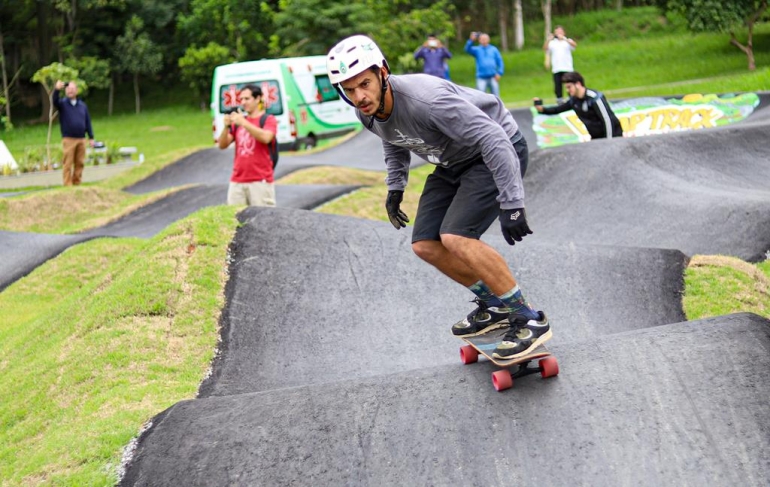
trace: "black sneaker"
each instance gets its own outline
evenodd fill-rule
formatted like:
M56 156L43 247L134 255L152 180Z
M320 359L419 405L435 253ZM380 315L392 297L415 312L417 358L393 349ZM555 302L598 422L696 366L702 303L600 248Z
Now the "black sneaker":
M508 318L511 311L507 308L490 306L477 297L474 301L478 307L467 316L466 318L452 326L452 333L456 336L470 337L480 335L496 329L508 326Z
M552 334L548 320L546 316L542 311L538 311L539 320L528 319L519 315L512 314L509 318L510 328L504 337L502 341L493 352L493 357L500 359L513 359L528 354L534 350L540 345L552 338Z

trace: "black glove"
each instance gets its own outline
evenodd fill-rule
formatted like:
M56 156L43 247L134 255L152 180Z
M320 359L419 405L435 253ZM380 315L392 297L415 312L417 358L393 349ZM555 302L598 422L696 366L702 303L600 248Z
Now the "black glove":
M396 229L404 228L409 219L405 213L400 209L400 205L403 199L403 191L391 190L388 193L385 205L388 215L390 221Z
M521 241L524 236L534 233L530 229L526 220L525 208L517 208L515 209L502 209L500 215L500 221L503 235L505 239L510 245L514 245L516 241Z

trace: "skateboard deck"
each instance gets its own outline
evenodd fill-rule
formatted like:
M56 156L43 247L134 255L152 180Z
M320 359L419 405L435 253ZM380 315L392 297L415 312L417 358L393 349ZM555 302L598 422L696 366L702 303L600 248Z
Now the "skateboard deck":
M543 378L557 376L559 371L557 360L544 345L540 345L528 354L512 359L499 359L492 356L493 352L505 335L507 328L502 328L482 335L471 337L460 337L467 345L460 348L461 361L465 364L477 363L479 353L501 369L492 374L493 384L496 390L501 391L512 387L513 379L539 372ZM530 367L529 364L537 360L537 367ZM510 369L515 366L515 370Z

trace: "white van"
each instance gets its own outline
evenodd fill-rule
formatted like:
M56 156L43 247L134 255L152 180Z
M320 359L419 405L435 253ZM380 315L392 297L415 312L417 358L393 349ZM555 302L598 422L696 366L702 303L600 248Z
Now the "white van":
M355 109L345 102L330 83L326 70L325 56L310 56L304 57L260 60L229 64L216 67L213 76L211 111L213 122L213 135L215 142L223 128L223 117L227 110L240 106L239 95L242 87L253 83L262 89L267 112L275 116L278 123L277 141L280 150L296 150L302 147L314 147L319 140L338 136L359 128L360 124L355 114Z

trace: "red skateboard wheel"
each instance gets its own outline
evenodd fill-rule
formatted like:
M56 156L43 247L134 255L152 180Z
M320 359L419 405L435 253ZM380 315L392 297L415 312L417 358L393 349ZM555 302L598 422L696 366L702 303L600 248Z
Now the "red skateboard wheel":
M544 378L552 377L558 375L559 371L558 361L555 357L552 356L541 359L538 363L540 369L541 375Z
M460 354L462 363L467 365L468 364L476 363L478 360L478 351L470 345L465 345L460 348Z
M498 392L511 388L513 385L513 379L509 370L499 370L492 373L492 378L493 384L495 388Z

